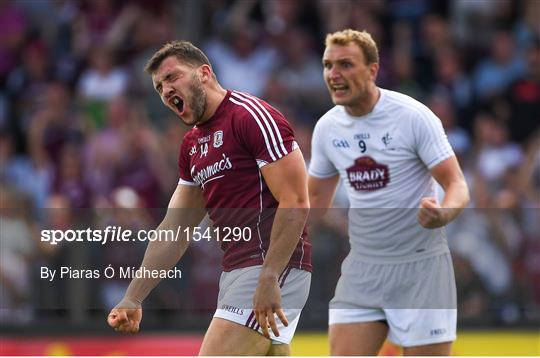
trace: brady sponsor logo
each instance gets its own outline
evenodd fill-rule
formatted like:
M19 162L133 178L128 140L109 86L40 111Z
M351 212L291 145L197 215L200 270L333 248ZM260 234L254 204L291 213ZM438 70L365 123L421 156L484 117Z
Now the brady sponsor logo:
M224 154L222 154L223 159L220 160L197 171L195 164L191 169L191 175L193 179L196 183L200 185L204 188L204 185L210 181L223 177L225 175L216 175L226 170L230 170L233 166L231 162L229 157Z
M332 142L333 146L337 148L350 148L350 146L347 140L341 139L333 139Z
M354 137L355 140L365 140L370 138L370 133L358 133L360 134L355 134Z
M355 160L354 164L350 167L346 169L348 178L351 185L356 191L374 191L386 187L390 179L388 166L384 164L378 163L372 158L368 156L364 156Z
M211 135L209 135L202 137L198 138L198 143L200 144L208 142L211 140Z
M214 132L213 147L216 148L220 147L223 143L223 131L221 130Z
M244 314L244 310L243 309L228 305L224 304L221 306L221 310L222 309L235 314L242 315Z

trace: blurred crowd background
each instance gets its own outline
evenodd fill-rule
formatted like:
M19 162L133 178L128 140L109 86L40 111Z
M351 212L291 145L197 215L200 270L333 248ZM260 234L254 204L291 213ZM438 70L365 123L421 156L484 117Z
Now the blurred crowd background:
M117 247L113 245L49 245L39 241L39 229L121 225L128 228L151 227L158 223L177 182L177 154L186 127L163 106L142 66L157 48L171 39L188 39L207 52L221 85L260 96L284 113L293 126L306 160L310 159L310 139L315 122L332 106L322 76L321 59L325 34L345 28L367 29L377 41L380 51L379 86L403 92L425 103L440 119L465 172L472 194L471 208L447 229L457 277L460 327L537 326L540 322L540 0L479 0L283 0L279 1L227 0L16 0L0 0L0 248L0 319L2 329L17 327L68 330L74 327L104 329L104 313L120 298L128 282L120 280L74 280L53 284L39 278L39 266L105 267L109 264L138 266L146 244ZM210 314L215 303L220 257L219 249L194 244L180 266L187 272L182 280L163 282L149 300L153 309L145 317L146 328L199 328L207 325L196 317ZM327 305L339 273L338 259L347 253L346 221L343 209L335 209L311 235L316 276L301 327L325 330ZM335 206L347 207L343 194L338 193Z

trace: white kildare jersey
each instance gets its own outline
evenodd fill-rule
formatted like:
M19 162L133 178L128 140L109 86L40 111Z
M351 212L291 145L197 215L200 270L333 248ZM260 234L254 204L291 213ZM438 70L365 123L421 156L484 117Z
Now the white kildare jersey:
M312 156L308 174L320 178L327 178L338 174L343 182L350 202L349 219L349 233L351 245L351 255L365 261L377 263L394 263L411 261L448 252L448 247L443 229L425 229L415 220L422 197L435 196L435 182L429 170L442 161L454 155L439 119L424 105L408 96L380 88L380 97L372 112L360 117L350 116L343 106L335 106L320 119L315 128L312 141Z

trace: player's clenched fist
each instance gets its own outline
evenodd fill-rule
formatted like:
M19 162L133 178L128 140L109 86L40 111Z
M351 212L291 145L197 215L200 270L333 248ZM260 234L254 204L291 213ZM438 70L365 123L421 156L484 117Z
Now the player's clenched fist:
M140 304L130 301L126 300L122 300L116 307L112 309L107 318L108 324L118 332L127 333L137 333L139 330L139 325L141 321L142 317L142 309Z
M446 216L446 210L444 209L438 204L436 199L432 197L426 197L421 199L420 208L417 217L419 223L422 226L429 229L439 228L447 224L448 220Z

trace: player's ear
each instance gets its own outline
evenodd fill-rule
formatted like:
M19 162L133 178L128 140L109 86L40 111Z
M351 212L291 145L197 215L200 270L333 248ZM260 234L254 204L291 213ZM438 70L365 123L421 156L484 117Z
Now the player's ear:
M212 69L209 65L205 64L204 64L199 67L201 83L202 82L206 82L212 78Z
M377 63L373 63L369 65L370 76L373 81L375 81L378 73L379 68L379 64Z

